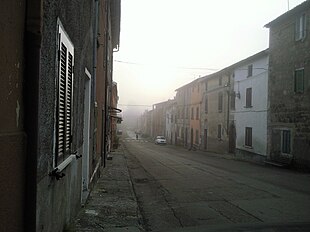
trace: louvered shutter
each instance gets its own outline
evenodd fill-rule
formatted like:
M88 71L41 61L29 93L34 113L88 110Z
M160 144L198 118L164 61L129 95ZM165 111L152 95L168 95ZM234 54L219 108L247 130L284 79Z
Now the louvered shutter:
M72 121L72 114L73 92L73 81L74 53L74 48L72 44L60 25L59 28L59 59L58 57L59 63L58 88L57 115L57 125L56 146L57 150L56 163L57 164L62 161L69 155L71 151Z

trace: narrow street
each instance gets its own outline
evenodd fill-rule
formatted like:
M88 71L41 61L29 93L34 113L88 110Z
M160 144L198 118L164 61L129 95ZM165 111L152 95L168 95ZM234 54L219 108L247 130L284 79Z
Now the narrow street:
M264 166L236 160L228 155L219 155L198 151L189 151L183 148L169 145L161 146L140 138L136 140L134 132L128 132L128 137L123 137L123 144L131 178L142 216L145 231L275 231L310 231L310 174L268 166Z

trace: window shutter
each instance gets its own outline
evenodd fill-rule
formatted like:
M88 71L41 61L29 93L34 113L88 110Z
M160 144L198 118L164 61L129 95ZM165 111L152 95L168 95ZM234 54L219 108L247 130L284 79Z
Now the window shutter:
M251 107L252 105L252 88L247 88L246 91L246 107Z
M245 145L248 146L252 146L252 128L250 127L246 127L245 130Z
M73 89L73 56L69 51L68 58L68 68L67 85L67 89L66 108L66 151L70 151L71 149L71 140L72 130L71 132L72 124L72 109Z
M218 111L221 112L222 112L223 108L223 94L224 93L220 92L218 94Z
M73 93L73 81L74 53L74 48L72 44L66 34L63 30L59 24L59 53L58 51L59 59L58 90L57 112L56 139L56 146L57 150L56 161L56 165L58 165L60 161L64 160L71 152L72 132L72 115Z
M290 152L290 131L288 130L283 130L282 133L282 149L281 149L283 153L290 154L291 150Z
M59 77L58 84L59 82L58 91L58 128L57 126L58 132L57 136L58 142L58 156L64 155L65 151L65 123L66 115L65 111L66 99L66 77L67 57L67 49L66 47L62 42L59 54L60 55L59 64L60 68Z
M298 93L303 93L304 91L304 69L300 69L295 71L295 92Z

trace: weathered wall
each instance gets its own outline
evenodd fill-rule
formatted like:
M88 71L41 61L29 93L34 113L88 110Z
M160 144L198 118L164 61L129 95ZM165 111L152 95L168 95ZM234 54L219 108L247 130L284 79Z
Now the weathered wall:
M193 143L199 146L201 142L200 135L200 116L202 97L202 87L198 81L197 81L192 85L191 92L190 111L191 113L190 114L192 114L192 109L193 111L193 117L192 119L192 115L190 115L190 130L194 129L193 130L193 137L192 139ZM198 118L197 115L197 108L198 110ZM198 131L198 133L195 132Z
M48 175L53 168L54 136L55 131L56 93L57 63L56 57L57 47L57 18L59 18L67 34L71 40L74 46L74 76L73 107L73 135L72 150L82 154L83 139L84 93L85 67L91 72L93 66L92 62L93 30L93 1L81 1L77 0L73 1L68 0L62 1L49 0L44 2L43 7L43 29L41 51L41 67L39 79L39 133L38 142L39 146L37 160L37 226L36 224L37 231L62 231L63 228L77 212L80 206L81 195L81 159L73 161L63 172L66 176L58 181Z
M268 116L268 150L269 154L272 159L277 155L275 151L275 146L280 146L281 141L272 135L278 129L287 129L291 130L291 146L293 158L298 165L305 165L310 167L310 83L309 79L310 67L310 38L309 34L310 26L310 9L303 8L301 12L306 12L307 37L304 40L296 41L294 37L295 27L295 19L300 15L295 15L277 24L271 26L270 31L270 60L269 65L270 69L269 84L269 102L270 112ZM305 84L304 93L294 93L294 73L295 69L304 67L305 79Z
M191 95L191 85L187 85L177 90L176 97L176 110L177 110L181 111L181 116L177 119L175 127L176 131L178 129L182 132L183 130L183 135L179 136L178 133L176 139L177 145L181 145L182 146L187 147L190 142L190 115Z
M228 98L227 87L224 86L228 84L229 77L225 75L220 74L216 77L213 77L208 80L208 89L207 93L208 99L208 112L206 115L207 123L206 127L208 130L208 135L207 142L208 140L207 149L209 151L211 151L223 153L228 151L228 130L227 126L228 114L229 114L228 109L229 105L228 102ZM220 91L223 96L222 112L219 112L218 108L219 96ZM221 139L218 139L218 125L220 124L222 128L221 133ZM222 79L222 85L219 85L219 80L220 76Z
M23 74L24 70L24 31L25 9L25 2L13 0L1 2L0 11L0 51L0 77L1 82L0 89L0 183L2 192L0 200L1 209L0 214L0 231L23 231L23 227L25 184L25 164L26 156L25 152L26 142L26 136L24 130L24 113L23 84L24 78Z

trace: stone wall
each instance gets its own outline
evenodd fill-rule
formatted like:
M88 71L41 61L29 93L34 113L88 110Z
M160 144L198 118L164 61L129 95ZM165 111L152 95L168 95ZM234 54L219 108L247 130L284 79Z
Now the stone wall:
M291 133L291 158L293 162L299 166L309 166L310 160L310 83L309 79L310 67L310 37L309 33L310 27L310 10L308 6L308 9L302 9L302 12L298 12L293 16L284 18L283 20L270 26L270 60L269 67L270 71L269 86L269 96L268 133L268 153L270 159L277 159L282 155L281 150L281 133L277 136L277 132L287 128ZM295 42L295 21L300 14L306 12L306 18L307 34L305 38ZM304 68L304 93L295 93L294 88L294 77L295 69Z

